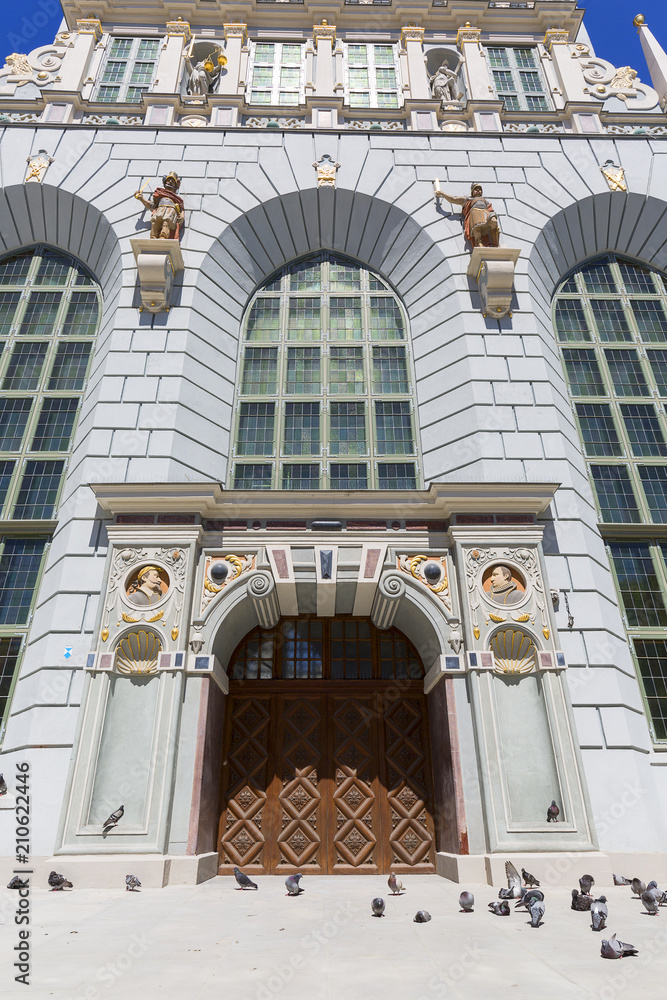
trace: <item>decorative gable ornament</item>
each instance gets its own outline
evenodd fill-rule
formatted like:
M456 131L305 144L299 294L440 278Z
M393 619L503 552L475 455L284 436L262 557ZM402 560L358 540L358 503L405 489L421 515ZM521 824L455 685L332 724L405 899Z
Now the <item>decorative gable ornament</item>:
M591 97L603 102L615 96L628 105L628 109L633 111L650 110L659 104L659 95L653 88L642 84L636 70L629 66L617 68L605 60L590 57L590 49L583 47L578 54L585 82L589 85L588 92Z
M612 192L616 191L627 192L627 185L625 177L625 172L624 168L614 163L610 158L604 164L600 166L600 170L607 181L609 187Z
M326 187L335 188L337 171L341 164L333 160L329 154L325 154L317 161L313 162L313 166L317 171L317 184L318 188Z

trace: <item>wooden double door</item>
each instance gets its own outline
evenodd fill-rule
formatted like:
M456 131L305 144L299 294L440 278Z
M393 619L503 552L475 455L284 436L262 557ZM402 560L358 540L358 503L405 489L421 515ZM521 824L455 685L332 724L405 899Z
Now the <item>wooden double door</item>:
M340 684L315 681L295 692L291 683L260 683L244 683L237 693L233 684L228 699L222 782L222 810L219 834L220 874L227 874L237 865L249 874L288 873L298 870L306 874L413 872L433 873L435 846L431 813L432 783L426 708L422 682L380 684L359 682Z

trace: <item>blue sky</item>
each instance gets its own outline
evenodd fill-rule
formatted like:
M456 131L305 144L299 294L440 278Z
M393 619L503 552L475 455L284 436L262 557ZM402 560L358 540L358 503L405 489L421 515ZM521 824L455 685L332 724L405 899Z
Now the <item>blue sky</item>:
M630 65L637 69L643 81L649 83L648 74L638 38L631 19L638 13L643 13L649 26L662 46L667 50L667 2L663 0L591 0L586 6L585 22L597 54L617 66ZM27 5L6 0L0 25L0 57L15 51L26 53L39 45L52 42L61 18L59 0L31 0Z

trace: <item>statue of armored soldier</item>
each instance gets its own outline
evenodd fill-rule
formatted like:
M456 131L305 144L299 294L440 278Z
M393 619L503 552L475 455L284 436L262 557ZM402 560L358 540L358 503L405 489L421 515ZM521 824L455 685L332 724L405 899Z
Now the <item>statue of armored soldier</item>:
M180 185L180 179L176 173L172 171L163 178L163 188L156 188L153 192L151 201L146 200L142 195L141 191L137 191L134 197L142 202L145 207L151 211L151 239L178 239L180 228L185 220L183 199L176 193Z
M471 186L471 197L459 196L449 196L437 188L436 193L437 198L443 198L450 203L462 206L465 236L467 240L475 246L498 247L500 230L497 216L491 203L483 197L483 190L481 184L475 182Z

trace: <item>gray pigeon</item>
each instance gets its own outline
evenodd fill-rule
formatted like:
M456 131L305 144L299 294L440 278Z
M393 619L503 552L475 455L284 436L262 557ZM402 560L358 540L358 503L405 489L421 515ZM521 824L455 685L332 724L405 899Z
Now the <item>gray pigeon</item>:
M48 883L51 887L52 891L62 890L65 888L73 888L73 884L62 875L55 872L52 870L48 878Z
M288 891L288 895L293 896L297 896L304 891L299 884L299 880L304 877L301 873L290 876L285 879L285 884Z
M578 893L576 889L572 889L572 894L571 909L582 912L590 910L593 902L593 898L590 894L582 893Z
M395 874L391 871L388 881L388 886L392 894L399 895L406 890L402 883L403 882L398 881Z
M527 890L523 890L523 896L515 904L515 908L524 907L528 910L530 907L533 901L544 901L544 893L539 889L533 889Z
M2 773L0 773L0 796L7 794L8 788L7 784Z
M536 886L539 887L540 883L534 876L526 871L523 867L521 871L523 879L526 885L532 887Z
M495 901L488 904L489 907L492 913L496 915L503 916L510 914L510 909L509 904L506 899L499 902Z
M124 805L121 805L118 809L111 813L102 825L103 829L103 833L105 833L112 828L116 826L124 814Z
M658 915L659 912L658 907L658 903L652 891L647 890L641 894L641 900L647 913L650 915Z
M646 884L637 877L634 877L631 882L631 886L633 894L641 897L642 893L646 891Z
M474 895L467 891L465 891L460 894L459 903L463 912L469 913L473 912L474 906Z
M29 888L29 880L23 881L18 876L14 876L10 881L7 886L8 889L12 889L16 890Z
M615 933L609 941L603 939L601 943L601 957L611 959L619 959L628 956L633 956L638 954L638 950L632 945L616 940L616 935Z
M592 930L599 931L606 928L606 922L608 915L607 900L605 896L601 896L591 904L590 909L592 921Z
M429 921L432 919L430 913L425 910L419 910L416 914L413 921L414 922L424 923Z
M657 881L653 880L647 884L646 891L651 893L657 901L662 897L663 891L658 888Z
M531 917L531 926L537 928L538 928L543 921L545 910L545 904L543 900L533 900L529 908Z
M613 877L613 881L615 886L628 886L632 884L632 880L627 878L623 876L617 876L614 872Z
M509 888L499 890L498 899L516 899L521 898L522 892L521 878L513 863L508 860L505 864L505 869Z
M585 874L579 879L580 889L583 894L589 895L591 888L595 883L593 876Z
M244 873L237 867L234 867L233 872L238 886L242 889L251 888L257 890L258 886Z
M129 874L125 876L126 890L133 891L137 888L141 887L141 883L139 879L134 875Z
M380 897L375 897L372 901L371 905L374 916L381 917L384 915L385 908L385 904L384 900Z
M547 822L558 822L557 818L560 811L554 799L551 804L547 810Z

